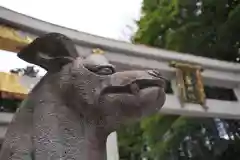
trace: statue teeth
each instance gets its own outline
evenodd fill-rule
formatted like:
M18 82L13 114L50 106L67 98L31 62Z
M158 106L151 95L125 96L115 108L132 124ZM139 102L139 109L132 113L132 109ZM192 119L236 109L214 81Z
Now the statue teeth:
M130 86L131 92L134 94L138 94L140 90L140 89L137 83L132 83Z

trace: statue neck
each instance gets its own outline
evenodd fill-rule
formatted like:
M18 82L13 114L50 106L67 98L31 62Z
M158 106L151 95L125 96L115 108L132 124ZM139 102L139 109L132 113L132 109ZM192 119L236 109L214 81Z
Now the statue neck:
M97 125L86 120L84 116L75 111L71 108L61 103L61 100L56 99L52 93L44 91L46 92L38 92L43 95L35 94L42 98L38 102L35 100L38 104L34 104L33 126L34 140L34 146L36 150L36 159L70 159L93 160L106 160L106 141L108 134L104 130Z

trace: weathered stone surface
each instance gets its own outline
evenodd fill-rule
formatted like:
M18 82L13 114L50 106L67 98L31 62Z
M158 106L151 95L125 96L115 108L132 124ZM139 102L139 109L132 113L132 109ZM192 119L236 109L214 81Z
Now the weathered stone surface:
M9 127L0 155L1 160L67 160L106 160L106 142L107 136L121 124L142 118L158 111L163 105L165 101L164 84L164 80L158 70L128 71L116 72L114 67L103 58L99 61L94 60L94 57L83 58L78 56L77 52L71 40L62 34L54 33L50 33L35 40L18 54L19 57L27 62L36 64L49 71L34 88L22 104Z

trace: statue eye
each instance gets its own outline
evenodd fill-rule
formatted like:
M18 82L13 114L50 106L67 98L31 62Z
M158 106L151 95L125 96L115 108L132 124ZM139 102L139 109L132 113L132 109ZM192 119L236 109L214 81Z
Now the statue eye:
M84 64L84 67L88 69L90 71L96 74L101 75L110 75L114 73L115 73L115 67L111 65L96 65L88 64Z
M94 73L101 75L110 75L114 73L115 73L114 69L109 67L100 67L102 68L98 68L98 70Z

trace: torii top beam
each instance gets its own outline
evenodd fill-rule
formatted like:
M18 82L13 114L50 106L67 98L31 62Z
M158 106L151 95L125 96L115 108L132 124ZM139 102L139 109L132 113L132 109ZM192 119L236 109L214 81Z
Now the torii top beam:
M227 70L231 71L240 72L240 65L232 63L220 61L202 57L185 54L180 54L177 52L164 50L162 49L157 49L141 45L135 45L128 43L107 38L105 38L78 31L46 22L27 16L5 8L0 6L0 24L5 24L17 29L20 32L19 35L25 35L31 38L34 38L43 34L50 32L58 32L63 34L73 39L77 46L98 47L110 52L120 52L129 56L138 56L144 58L154 59L162 62L169 61L174 61L187 62L201 65L205 68L210 68L218 70Z

